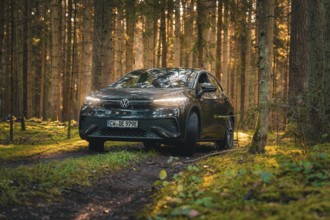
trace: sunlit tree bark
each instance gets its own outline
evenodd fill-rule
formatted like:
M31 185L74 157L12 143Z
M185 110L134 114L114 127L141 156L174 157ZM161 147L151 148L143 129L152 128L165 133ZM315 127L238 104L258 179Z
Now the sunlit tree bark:
M126 54L126 72L131 71L133 70L134 58L134 33L136 17L135 4L135 0L126 0L126 38L127 36L125 52Z
M160 20L160 33L161 51L161 66L163 67L167 67L167 52L166 27L166 3L164 0L162 4L161 3Z
M257 6L259 10L258 18L259 20L259 25L258 32L259 38L258 51L259 59L260 79L259 104L259 108L258 112L259 114L257 123L251 144L248 152L255 153L264 153L267 140L268 125L269 111L269 86L268 82L270 78L271 64L272 59L271 54L273 43L274 7L274 0L257 0Z
M229 45L229 31L228 33L229 26L229 5L228 0L224 0L224 21L222 27L223 25L223 37L222 56L222 66L221 64L222 70L222 74L221 81L224 88L225 88L227 92L229 88L228 78L229 76L229 57L228 59L229 53L229 49L228 51Z
M221 54L222 48L222 11L223 9L222 4L222 0L218 0L217 17L218 18L217 25L217 30L216 34L217 38L216 43L216 48L215 65L216 63L215 73L218 79L221 80L222 80L222 66L221 68L222 58Z
M174 66L177 67L181 66L181 38L182 40L181 31L181 18L180 13L181 7L180 2L181 4L181 0L177 0L176 2L175 0L175 30L174 49Z
M51 93L51 117L56 120L60 120L61 112L61 80L60 80L62 68L61 67L61 27L60 18L61 20L59 8L61 7L61 0L52 0L52 55L52 66Z
M92 72L93 50L93 16L92 18L93 10L93 0L84 0L85 3L82 9L82 21L81 30L82 34L81 39L82 40L81 44L81 55L80 70L78 82L79 106L83 103L84 98L90 93L92 86Z
M111 1L103 0L96 0L94 3L94 8L95 14L94 18L93 55L93 82L92 89L98 89L107 85L110 81L110 76L113 72L112 70L113 66L113 62L112 33L112 18L113 6ZM133 56L133 51L128 49L132 54L129 56ZM132 61L129 65L132 67Z

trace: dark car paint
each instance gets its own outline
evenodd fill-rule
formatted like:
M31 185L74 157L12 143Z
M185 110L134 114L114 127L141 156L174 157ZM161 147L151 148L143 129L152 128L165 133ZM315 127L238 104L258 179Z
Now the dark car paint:
M94 109L89 106L83 106L81 112L81 119L79 125L80 135L82 139L99 138L106 140L112 140L139 141L152 140L167 143L173 143L185 140L185 136L186 122L192 110L198 113L200 125L200 134L199 141L208 141L221 139L225 138L225 122L229 119L225 116L229 116L233 117L233 108L231 103L223 91L213 92L205 92L199 98L197 90L198 84L196 81L193 88L117 88L107 87L94 93L93 96L102 100L103 104ZM176 97L180 97L184 96L188 98L185 102L180 102L179 105L168 107L175 109L180 109L180 117L166 117L169 118L174 118L177 120L179 127L179 133L169 138L150 138L128 137L94 136L87 133L86 132L86 128L82 128L82 120L87 117L99 117L92 114L92 112L96 110L103 111L103 106L108 102L115 102L126 98L133 102L141 101L144 102L145 106L152 109L157 109L158 106L153 103L153 99ZM104 120L114 119L118 118L123 119L144 119L150 117L145 110L141 110L141 114L135 108L139 105L133 106L127 109L121 109L119 108L116 110L120 116L112 115L108 117L103 117ZM198 79L201 74L210 74L206 72L198 70L193 70L198 72L195 79ZM123 116L120 114L126 112L130 114ZM93 126L87 129L93 130Z

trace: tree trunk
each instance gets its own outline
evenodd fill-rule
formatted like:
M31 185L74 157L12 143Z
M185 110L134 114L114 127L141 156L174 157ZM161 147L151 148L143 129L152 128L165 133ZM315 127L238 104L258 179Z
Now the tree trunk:
M160 30L161 46L162 50L161 61L161 66L163 67L167 67L167 50L166 33L166 5L165 0L162 5L162 9L160 13L161 13Z
M29 37L28 33L29 27L29 15L30 1L26 0L24 6L24 15L23 34L23 114L22 116L26 118L29 116L27 115L32 113L28 111L28 98L29 98L28 94L28 89L29 81L28 83L29 69L28 60L32 58L28 56L30 54L28 53ZM32 92L32 90L29 91L30 92Z
M81 106L83 102L85 97L90 93L92 86L92 74L93 68L92 70L93 52L93 14L92 16L93 9L93 5L92 0L86 0L82 13L82 24L83 22L82 29L82 47L80 67L81 72L79 75L78 83L79 87L78 92L79 102L78 106Z
M93 42L94 40L93 57L93 89L98 89L103 87L109 83L109 78L112 73L113 63L112 55L113 51L112 46L112 5L111 1L103 0L96 0L94 3L95 16L94 17L94 35ZM133 50L130 50L132 57L133 55Z
M59 120L61 115L61 80L60 80L62 68L61 67L61 49L62 51L61 44L61 25L60 21L61 17L59 9L61 6L61 1L57 0L52 0L52 56L52 68L51 91L51 110L52 112L51 117L55 120Z
M307 0L292 0L291 24L290 49L289 73L289 121L296 120L291 118L290 117L297 115L296 111L303 106L304 100L303 101L304 94L307 88L307 74L306 70L307 60L307 40L306 36L307 28Z
M221 62L222 64L221 54L222 46L221 48L222 42L222 8L222 0L218 0L218 4L217 15L218 19L217 26L217 32L216 51L215 62L216 64L215 73L217 77L221 82L222 79L222 75Z
M141 69L144 67L143 62L144 51L142 46L143 44L143 31L142 22L143 21L139 20L136 22L135 29L134 45L138 45L135 47L134 48L134 55L135 61L133 67L133 69Z
M205 29L205 23L204 23L206 16L206 12L205 14L206 9L205 5L202 3L205 3L205 1L199 0L197 0L197 58L198 62L197 60L198 69L199 68L203 69L204 67L203 56L204 58L204 46L205 42L203 38L203 33Z
M73 36L72 49L71 66L70 77L69 92L68 113L68 131L67 138L70 139L71 137L71 122L72 112L73 102L73 82L75 66L76 60L75 60L77 41L77 36L76 32L77 28L77 5L76 1L78 0L74 0L74 4L73 21ZM72 2L73 1L69 0L69 4L71 4L71 9L68 11L71 11L71 16L69 17L72 17Z
M144 59L144 68L149 68L154 67L156 63L155 60L156 43L157 33L157 29L155 26L158 16L156 12L155 14L155 7L148 5L144 6L145 12L145 26L143 35Z
M181 65L180 60L181 62L181 37L182 39L181 32L181 23L180 8L181 10L180 4L181 0L177 0L175 3L175 29L174 48L174 66L176 67L180 67Z
M67 121L68 119L69 113L70 97L69 99L70 93L71 77L72 57L72 20L71 20L73 16L72 12L73 10L72 4L72 0L68 0L67 3L67 10L66 23L67 21L66 30L66 59L65 72L63 78L63 105L62 103L63 108L62 115L63 121Z
M307 30L308 28L308 62L307 69L308 91L307 101L308 100L309 123L311 127L307 131L309 135L311 141L315 142L319 141L319 140L324 133L324 129L328 124L328 122L325 122L324 111L323 85L324 85L324 52L323 54L324 46L325 13L324 9L323 0L317 0L313 1L308 1L308 16L309 20ZM326 97L329 99L329 93Z
M228 0L224 0L224 13L223 36L223 53L222 57L223 65L221 65L223 74L221 79L222 85L226 91L229 91L229 72L229 57L228 59L229 53L229 49L228 51L229 45L229 31L228 33L229 25L229 5Z
M271 55L273 48L273 38L274 16L274 0L257 0L257 5L259 12L257 19L259 19L259 29L258 27L259 45L258 51L259 59L260 78L259 107L259 115L257 123L251 144L248 152L255 153L264 153L267 140L268 125L269 115L269 84L268 84L270 77L272 59Z
M330 120L330 100L329 96L330 92L330 64L329 60L330 54L330 1L328 0L324 0L324 4L325 16L324 15L325 20L324 39L325 43L324 46L324 55L323 53L324 59L323 58L324 64L324 70L325 68L324 77L324 89L323 93L324 97L324 109L325 117L324 122L329 122ZM326 127L326 132L328 135L328 141L330 138L330 126L329 123Z
M9 141L12 142L14 138L13 133L13 125L14 97L14 81L15 69L14 64L15 66L15 24L14 9L16 5L15 0L12 0L11 3L11 45L11 56L10 63L11 61L10 76L10 91L11 89L10 96L10 122Z
M126 71L128 72L133 70L134 60L134 34L136 17L135 4L135 0L126 0L126 38L127 36L126 45Z
M117 8L118 12L116 19L116 24L115 30L117 30L115 33L115 59L115 64L114 62L115 68L114 75L112 79L115 81L116 80L125 72L125 66L123 65L124 55L124 51L123 53L125 43L123 39L124 39L124 24L123 20L124 18L123 11L123 7L122 6L118 6Z

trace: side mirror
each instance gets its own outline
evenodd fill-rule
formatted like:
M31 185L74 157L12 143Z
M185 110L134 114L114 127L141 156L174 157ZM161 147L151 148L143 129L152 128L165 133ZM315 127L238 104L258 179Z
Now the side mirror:
M210 83L203 83L202 82L201 87L204 92L215 92L217 89L217 87Z
M215 92L217 89L217 87L210 83L201 83L200 86L201 87L197 94L198 97L200 97L204 94L203 93L207 92L205 93L210 92Z

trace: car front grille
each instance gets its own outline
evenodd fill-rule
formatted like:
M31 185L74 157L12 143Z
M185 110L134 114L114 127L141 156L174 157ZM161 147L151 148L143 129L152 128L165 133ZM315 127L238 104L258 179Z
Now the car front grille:
M146 119L138 119L139 123L138 128L111 128L107 127L107 120L112 120L107 118L91 117L82 118L82 124L81 129L86 129L93 125L97 125L96 129L89 135L96 137L120 137L125 138L123 137L134 138L160 138L160 136L156 133L154 131L151 127L156 126L164 129L172 133L179 133L179 129L178 124L176 119L172 118L168 118ZM129 120L134 120L133 118Z
M124 108L120 106L120 101L122 100L104 100L102 103L102 107L109 110L131 110L146 109L150 108L151 105L152 107L152 101L150 100L130 100L130 103L128 107L126 108Z

